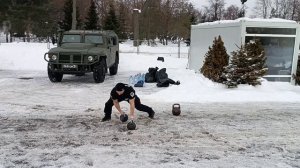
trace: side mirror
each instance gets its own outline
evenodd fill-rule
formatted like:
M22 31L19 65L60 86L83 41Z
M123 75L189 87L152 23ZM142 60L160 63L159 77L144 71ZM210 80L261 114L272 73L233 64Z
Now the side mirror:
M57 37L56 39L53 35L51 38L51 41L53 45L57 43Z

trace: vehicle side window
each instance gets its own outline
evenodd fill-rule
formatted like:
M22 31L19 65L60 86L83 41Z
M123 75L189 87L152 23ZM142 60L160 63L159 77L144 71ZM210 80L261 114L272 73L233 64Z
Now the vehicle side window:
M80 43L81 41L81 36L78 34L73 35L71 34L65 34L64 36L63 34L62 42L65 43Z
M112 37L113 45L117 45L117 38L116 37Z
M103 44L103 40L102 36L96 35L85 35L85 43L90 43L99 44Z
M107 41L108 45L111 45L111 41L110 38L107 38Z

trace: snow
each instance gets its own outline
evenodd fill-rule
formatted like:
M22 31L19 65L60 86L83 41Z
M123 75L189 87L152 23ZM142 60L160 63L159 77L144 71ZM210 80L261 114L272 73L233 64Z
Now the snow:
M181 85L178 86L174 85L159 92L145 96L145 98L155 101L174 102L250 102L268 101L272 102L276 101L281 102L300 102L300 88L289 83L273 82L269 82L264 80L262 86L256 86L242 85L237 89L226 89L224 85L211 82L203 76L191 70L186 69L187 65L187 58L178 58L165 54L169 52L170 53L176 54L176 47L155 47L141 46L140 49L142 53L140 54L130 53L135 51L135 47L133 47L128 43L121 46L120 51L124 53L121 55L120 72L127 72L128 79L130 75L134 75L132 72L146 73L149 67L167 68L167 72L170 78L176 81L181 81ZM46 63L43 58L43 54L48 50L46 44L32 43L17 43L9 44L3 43L0 48L1 58L0 56L1 62L0 69L5 70L31 70L46 71ZM165 56L165 62L156 61L157 56ZM181 96L169 96L175 93ZM187 52L186 46L184 47L183 52ZM156 53L155 57L148 53Z
M222 20L211 22L200 23L196 25L193 27L197 27L197 25L201 26L204 25L213 25L224 24L228 24L242 22L257 22L274 23L290 23L297 24L297 22L295 21L289 20L278 18L262 19L264 18L251 18L243 17L245 18L240 18L233 20Z
M254 87L249 85L240 85L238 89L227 89L224 85L213 82L207 79L202 75L186 68L188 60L187 57L188 48L182 44L182 49L181 58L177 58L177 53L178 48L174 45L165 47L161 45L155 47L151 47L144 45L140 47L140 54L136 54L136 47L133 47L131 42L126 43L121 45L120 52L122 52L119 69L124 75L128 77L128 81L123 81L129 83L129 75L134 75L138 73L146 73L149 67L166 68L170 78L176 81L179 80L182 85L173 85L158 92L151 94L143 95L143 97L152 101L175 102L195 102L199 103L208 102L287 102L300 102L300 87L284 82L270 82L263 80L262 85ZM33 43L11 43L13 44L2 43L0 47L1 59L0 69L5 70L29 70L44 71L46 76L46 62L43 57L43 53L47 52L47 44ZM165 62L157 61L157 57L164 56L165 58ZM149 85L153 85L146 83L145 88ZM175 92L178 96L172 96Z
M120 44L120 62L118 74L114 76L107 76L104 82L100 84L94 84L91 73L84 76L65 75L61 83L51 83L48 78L43 54L48 51L47 44L43 43L0 43L0 50L0 167L131 167L281 167L296 167L300 165L300 135L298 130L300 125L300 87L283 82L270 82L263 80L260 86L239 85L237 89L227 89L224 85L213 83L202 75L186 68L188 60L187 55L189 48L182 44L180 58L177 53L177 44L172 44L165 46L159 44L155 47L141 46L137 55L136 50L131 41ZM158 89L154 83L146 83L143 88L135 88L137 94L143 103L152 107L156 113L154 120L149 119L143 112L137 112L136 122L139 129L132 131L127 131L126 126L113 116L112 121L101 123L100 120L103 116L104 103L108 100L111 89L118 82L128 82L130 75L147 72L148 67L157 67L161 68L165 67L170 78L182 84ZM180 103L182 114L177 117L171 115L171 108L173 103ZM122 102L121 106L123 110L128 112L129 107L126 102ZM164 56L165 62L157 61L158 56Z

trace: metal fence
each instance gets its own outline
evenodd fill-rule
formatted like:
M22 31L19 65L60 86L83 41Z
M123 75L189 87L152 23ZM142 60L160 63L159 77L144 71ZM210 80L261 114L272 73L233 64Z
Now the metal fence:
M36 42L41 43L52 42L50 37L9 37L11 36L6 37L5 35L0 35L0 43L7 43L8 40L8 43L13 42Z
M189 47L189 43L185 41L168 41L167 45L162 43L158 40L155 41L141 40L135 42L134 40L125 40L121 39L120 42L120 53L130 53L154 55L169 56L180 58L188 58ZM9 44L11 42L17 42L38 43L47 43L47 48L49 49L54 46L56 46L57 45L52 43L52 39L49 37L8 37ZM4 34L0 34L0 44L2 43L6 43L7 38ZM138 43L141 45L135 46L133 45Z
M181 58L187 58L188 56L189 49L189 45L190 44L185 41L169 41L168 44L164 44L159 41L151 42L150 43L146 40L136 42L133 40L120 40L122 45L132 46L127 48L125 47L121 47L120 52L121 53L127 53L146 54L153 54L169 56ZM139 45L133 46L135 45L133 44L141 44Z

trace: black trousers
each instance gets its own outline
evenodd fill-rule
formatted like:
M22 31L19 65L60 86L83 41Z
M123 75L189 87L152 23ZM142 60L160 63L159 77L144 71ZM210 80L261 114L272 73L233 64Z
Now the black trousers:
M135 108L140 111L147 112L149 114L151 112L153 112L153 109L145 105L141 104L141 102L139 98L140 97L135 96ZM113 101L111 98L105 103L105 107L104 110L105 116L111 116L112 112L112 107L114 106ZM120 102L125 100L118 100ZM129 102L128 100L127 102Z

